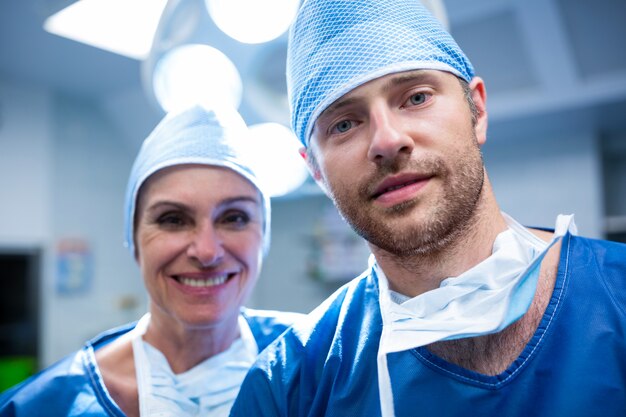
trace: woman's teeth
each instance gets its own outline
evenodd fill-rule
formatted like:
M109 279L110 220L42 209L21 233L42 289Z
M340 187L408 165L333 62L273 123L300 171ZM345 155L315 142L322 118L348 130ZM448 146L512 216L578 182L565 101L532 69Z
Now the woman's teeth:
M223 284L228 278L227 274L226 275L219 276L207 279L197 279L185 277L179 277L178 280L182 284L194 287L207 287L219 285Z

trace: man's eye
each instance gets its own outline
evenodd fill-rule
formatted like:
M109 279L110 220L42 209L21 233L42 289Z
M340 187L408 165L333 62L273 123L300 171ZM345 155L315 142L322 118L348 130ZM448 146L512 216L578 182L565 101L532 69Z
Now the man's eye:
M339 133L343 133L349 130L353 127L353 125L352 121L348 120L343 120L341 121L335 125L334 130L338 132Z
M426 94L424 93L415 93L417 94L413 94L409 99L410 104L413 105L418 105L423 104L426 100Z

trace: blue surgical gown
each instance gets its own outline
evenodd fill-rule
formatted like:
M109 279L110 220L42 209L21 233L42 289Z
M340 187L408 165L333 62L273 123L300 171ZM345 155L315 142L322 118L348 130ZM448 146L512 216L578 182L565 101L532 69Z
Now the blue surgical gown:
M19 416L29 417L40 416L80 416L89 417L116 416L121 417L126 416L110 396L104 384L95 359L95 351L133 329L136 322L108 331L87 342L83 348L20 384L4 392L0 398L0 417ZM284 331L296 318L301 317L299 314L247 309L242 309L242 314L247 320L260 351Z
M452 364L431 353L424 347L387 355L394 400L394 410L397 417L412 416L609 417L626 417L626 245L568 235L563 240L555 288L538 328L518 358L501 374L493 376L483 375ZM380 416L376 358L382 329L377 280L372 271L366 271L363 275L343 287L305 318L297 323L265 350L249 372L231 412L231 417L276 416L320 417L325 416Z

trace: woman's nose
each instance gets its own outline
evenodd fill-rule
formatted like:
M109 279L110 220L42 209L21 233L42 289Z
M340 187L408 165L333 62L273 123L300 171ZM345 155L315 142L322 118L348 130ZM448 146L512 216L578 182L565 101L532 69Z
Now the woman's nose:
M204 224L199 226L193 233L187 252L188 256L198 262L202 267L210 266L218 262L222 259L224 252L223 243L219 234L215 229L212 224Z
M370 112L370 133L371 137L368 152L368 158L375 163L382 163L395 160L398 156L411 153L415 145L413 139L408 133L405 127L398 119L389 108L387 104L383 103L373 107Z

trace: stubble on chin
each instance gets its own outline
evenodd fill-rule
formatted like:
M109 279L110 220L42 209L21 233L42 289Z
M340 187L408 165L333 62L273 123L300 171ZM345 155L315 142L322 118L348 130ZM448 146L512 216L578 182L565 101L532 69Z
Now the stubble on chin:
M409 258L417 256L433 256L448 247L469 229L475 220L476 208L480 199L484 182L484 173L482 157L478 148L475 153L463 158L464 162L455 167L456 172L452 175L441 160L424 161L416 165L422 170L426 168L441 184L441 192L439 197L428 195L434 200L416 198L384 209L371 204L371 184L379 183L379 180L370 180L356 192L351 192L349 187L339 184L333 185L331 196L343 217L359 235L378 248L397 258ZM377 179L389 173L385 172L376 174Z

